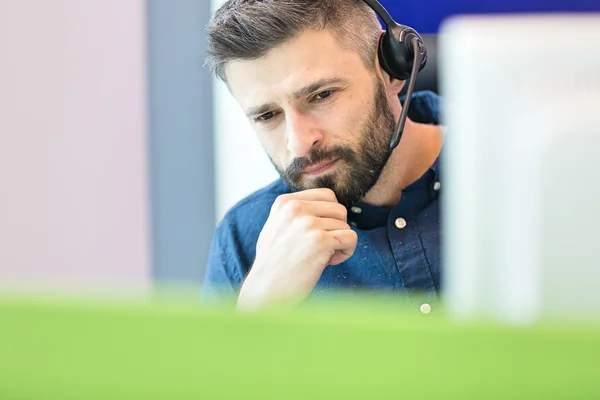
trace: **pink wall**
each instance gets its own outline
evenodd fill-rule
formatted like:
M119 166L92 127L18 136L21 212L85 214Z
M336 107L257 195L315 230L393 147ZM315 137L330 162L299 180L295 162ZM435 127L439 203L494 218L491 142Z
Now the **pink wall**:
M56 286L77 288L94 287L146 287L150 280L147 162L145 18L145 2L141 0L1 0L0 5L0 287L21 287Z

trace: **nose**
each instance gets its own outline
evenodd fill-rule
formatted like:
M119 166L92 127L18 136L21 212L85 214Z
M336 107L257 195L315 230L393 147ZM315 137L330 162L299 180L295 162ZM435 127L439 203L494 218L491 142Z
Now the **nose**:
M299 157L304 157L310 152L312 148L320 146L323 143L324 135L321 129L319 129L309 117L300 113L294 113L292 114L288 114L286 122L287 146L288 150L294 158Z

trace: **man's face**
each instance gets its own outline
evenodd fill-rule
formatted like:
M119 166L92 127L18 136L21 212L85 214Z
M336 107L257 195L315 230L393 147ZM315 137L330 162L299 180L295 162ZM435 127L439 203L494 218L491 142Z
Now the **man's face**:
M388 101L386 90L381 80L365 67L357 53L344 50L329 32L307 32L273 50L263 58L250 61L235 61L228 64L226 70L230 90L248 117L271 161L284 180L295 190L323 187L332 188L339 202L347 206L359 201L376 182L390 154L389 143L395 127L395 119Z

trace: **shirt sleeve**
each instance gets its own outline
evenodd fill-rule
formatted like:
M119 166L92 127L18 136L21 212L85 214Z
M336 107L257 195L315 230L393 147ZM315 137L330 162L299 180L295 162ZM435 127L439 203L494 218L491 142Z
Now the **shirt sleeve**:
M231 240L224 226L220 226L216 231L209 254L207 267L201 291L201 303L204 305L219 305L228 306L237 301L238 292L243 279L236 264L235 257L228 256L228 248Z

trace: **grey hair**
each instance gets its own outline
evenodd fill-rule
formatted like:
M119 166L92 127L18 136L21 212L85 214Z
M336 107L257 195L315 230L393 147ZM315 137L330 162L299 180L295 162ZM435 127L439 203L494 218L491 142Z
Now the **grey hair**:
M343 49L357 52L367 69L375 70L378 40L381 26L374 12L361 0L229 0L218 9L207 27L208 44L206 60L206 64L221 81L227 82L225 67L228 62L239 60L253 60L263 57L271 50L307 31L330 31L337 39Z

